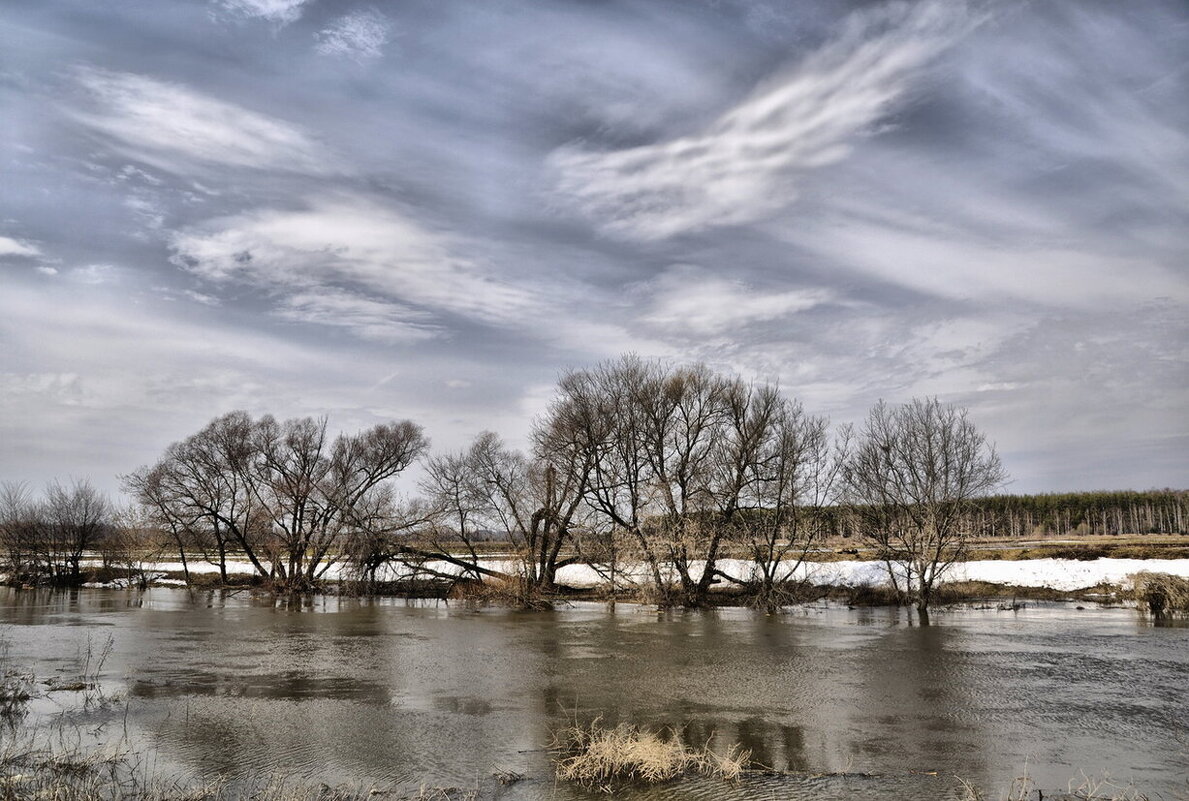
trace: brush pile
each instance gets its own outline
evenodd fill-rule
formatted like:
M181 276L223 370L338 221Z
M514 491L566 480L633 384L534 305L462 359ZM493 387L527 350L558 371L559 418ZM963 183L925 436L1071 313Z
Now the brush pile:
M1157 573L1144 571L1130 576L1133 585L1134 597L1144 609L1156 617L1165 617L1175 615L1189 615L1189 579L1166 573Z

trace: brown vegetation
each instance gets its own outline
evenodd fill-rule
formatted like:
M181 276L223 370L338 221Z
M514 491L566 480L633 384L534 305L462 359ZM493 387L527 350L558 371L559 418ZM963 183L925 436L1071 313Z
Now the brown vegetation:
M124 799L143 801L363 801L380 797L403 801L475 801L479 795L476 789L423 786L411 794L402 794L393 788L342 786L338 787L275 775L252 781L230 782L219 778L200 782L165 777L153 772L152 760L128 748L51 748L35 743L31 736L6 738L0 746L0 801L120 801Z
M1141 607L1156 617L1164 617L1176 615L1189 615L1189 579L1169 574L1144 571L1130 576L1133 583L1133 597L1137 600Z
M597 720L587 726L573 726L556 733L553 749L556 753L555 763L558 776L564 780L611 792L617 784L635 782L650 784L668 781L690 773L730 780L738 780L748 762L751 753L732 746L723 754L714 753L709 747L695 748L685 745L672 731L665 735L627 724L605 729Z

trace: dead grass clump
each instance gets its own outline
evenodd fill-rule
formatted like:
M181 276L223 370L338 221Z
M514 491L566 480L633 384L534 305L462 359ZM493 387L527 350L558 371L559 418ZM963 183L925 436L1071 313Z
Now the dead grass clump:
M552 603L533 586L519 577L503 579L489 577L483 580L463 579L456 582L448 593L448 598L478 605L500 606L521 609L546 610L552 608Z
M1049 797L1057 797L1071 801L1149 801L1147 796L1140 792L1132 785L1119 785L1107 778L1095 778L1082 774L1080 778L1070 780L1066 789L1055 794L1051 791L1038 788L1032 778L1026 773L1014 779L1006 793L998 797L1005 801L1032 801ZM991 801L988 797L971 782L960 777L956 777L960 788L963 792L961 801Z
M588 727L576 726L569 728L555 735L556 767L558 776L565 780L610 792L616 783L637 782L653 784L671 780L689 773L732 780L739 779L751 754L733 745L725 754L717 754L706 747L698 749L688 747L675 736L665 737L656 732L625 724L605 729L597 720Z
M859 607L878 606L891 606L898 605L902 599L892 587L885 585L874 585L858 584L850 586L840 587L835 591L842 596L842 600L849 606Z
M1189 614L1189 580L1172 574L1143 571L1129 577L1133 585L1134 596L1141 606L1157 618L1177 614Z
M476 801L479 791L458 788L422 786L415 794L398 796L394 790L352 786L331 787L298 777L275 775L251 781L228 782L220 778L198 782L157 774L143 755L126 748L51 747L27 730L15 737L0 740L0 801L214 801L366 801L378 797L394 798L398 801Z
M0 721L15 726L25 715L27 702L31 699L32 677L15 671L6 671L0 665Z

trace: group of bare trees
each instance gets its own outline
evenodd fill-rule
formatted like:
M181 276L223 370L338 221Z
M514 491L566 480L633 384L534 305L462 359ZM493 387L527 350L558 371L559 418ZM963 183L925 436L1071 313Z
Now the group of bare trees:
M5 484L0 487L0 546L6 571L13 583L48 583L56 585L69 585L81 582L83 555L101 548L116 530L115 510L107 499L86 481L76 481L67 486L53 481L39 498L25 484Z
M226 582L230 558L247 562L260 578L289 591L313 589L331 570L373 586L383 576L498 579L529 599L555 593L559 569L580 560L617 587L632 586L664 605L704 606L713 586L727 581L770 610L783 604L800 562L829 532L840 508L860 517L861 529L878 551L903 599L926 609L939 575L964 552L969 504L1003 483L1004 474L994 449L960 410L926 399L895 407L880 403L861 426L834 429L774 385L717 373L704 365L676 366L630 355L562 375L548 410L535 423L528 452L511 449L494 433L484 432L460 452L431 455L421 428L408 421L378 425L357 434L328 437L326 419L254 419L241 410L223 415L192 436L168 446L160 460L124 477L124 488L137 502L139 529L171 544L187 574L195 558L214 564ZM38 505L12 487L0 502L0 530L10 565L36 564L62 582L78 578L81 558L112 528L110 507L88 484L53 486ZM398 500L392 481L419 459L423 467L418 500Z
M591 540L604 542L603 552L643 564L650 587L662 604L705 605L711 586L721 580L752 584L765 605L775 599L777 590L818 534L803 511L833 501L843 451L831 448L824 419L809 415L774 386L716 374L704 366L671 367L630 356L563 376L550 411L538 427L537 444L540 455L581 471L569 484L580 497ZM742 577L718 569L726 543L746 543L757 565L754 574Z
M357 434L328 439L326 419L300 418L280 422L267 415L257 420L238 410L216 419L195 435L169 446L161 460L126 477L124 486L150 514L153 521L173 538L185 567L187 551L216 563L225 581L230 553L248 560L257 574L288 590L311 589L335 562L360 548L356 541L381 535L396 517L390 479L402 472L427 449L421 428L408 421L379 425Z
M1003 483L1005 476L994 449L960 411L930 398L895 407L880 403L857 431L845 426L832 433L825 418L812 415L773 385L718 374L702 365L674 367L629 356L563 375L549 410L536 424L531 455L508 451L494 434L483 433L467 451L430 460L426 490L450 522L447 527L479 562L471 543L478 533L492 529L507 533L525 559L523 577L539 591L551 590L559 567L578 559L600 571L612 583L641 582L661 605L705 606L715 583L739 584L759 605L772 609L784 602L799 564L829 531L830 511L843 506L857 511L901 598L926 609L939 576L964 553L969 503ZM728 551L749 565L745 571L720 569Z

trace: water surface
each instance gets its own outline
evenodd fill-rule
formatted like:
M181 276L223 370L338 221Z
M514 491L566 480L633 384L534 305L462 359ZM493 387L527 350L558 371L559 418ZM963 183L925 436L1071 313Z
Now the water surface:
M746 609L664 613L634 605L579 604L550 612L525 612L384 599L313 598L291 603L254 595L155 589L143 593L97 590L66 593L4 591L0 596L0 635L8 644L8 661L44 677L76 675L111 643L100 677L107 701L76 712L77 694L53 692L33 705L33 717L74 716L100 739L128 736L164 770L195 776L255 777L277 771L328 784L479 787L486 794L528 799L589 797L553 781L546 751L552 732L575 721L629 722L678 732L689 744L741 745L777 775L751 777L736 785L695 779L636 794L639 798L839 799L958 798L956 776L973 781L994 797L1025 769L1041 787L1058 790L1083 774L1133 783L1153 798L1189 799L1189 627L1155 625L1132 609L1080 610L1060 604L1017 611L961 610L935 613L930 627L915 625L903 609L812 608L769 617ZM491 778L496 771L523 773L525 780L504 788Z

